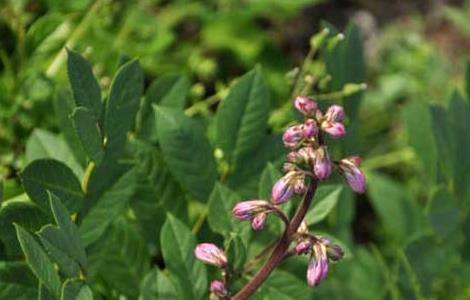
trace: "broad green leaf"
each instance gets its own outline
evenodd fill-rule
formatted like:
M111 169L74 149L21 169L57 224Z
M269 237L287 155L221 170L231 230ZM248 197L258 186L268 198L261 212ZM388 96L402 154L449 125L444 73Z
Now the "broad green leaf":
M38 293L36 288L32 285L25 286L16 284L6 283L0 281L0 299L8 299L23 300L27 300L36 299Z
M161 240L163 255L171 278L176 287L178 295L178 299L185 300L195 300L202 299L207 288L207 276L205 267L201 262L197 262L192 254L196 245L196 240L190 230L185 224L169 214L161 232Z
M444 241L449 235L457 230L461 226L460 213L457 203L450 193L445 188L441 188L433 193L432 197L427 206L427 217L431 226L436 234Z
M127 138L127 133L133 125L143 91L143 73L139 65L138 61L134 60L123 65L117 72L111 84L109 99L106 102L105 122L104 126L107 139L106 149L111 149L111 151L117 151L123 147Z
M71 115L73 111L76 106L70 91L66 90L59 90L56 94L53 100L55 118L60 129L64 136L66 142L70 149L73 153L78 162L83 166L86 162L86 156L82 149L80 141L73 126L73 122L69 116ZM77 173L78 177L82 177L82 174L78 174Z
M37 280L31 272L28 266L25 262L11 261L6 262L0 262L0 299L30 300L35 298L37 294L36 286L37 284Z
M65 233L55 226L49 224L41 228L37 233L40 239L41 243L51 259L57 264L61 273L68 277L79 277L80 273L80 268L78 264L69 254L70 246L68 238Z
M160 145L170 171L179 183L195 197L206 202L217 178L217 172L213 155L212 150L202 128L193 120L186 117L182 112L172 109L164 107L156 107L157 129Z
M176 293L172 284L167 274L156 267L148 273L144 278L141 283L140 288L140 295L138 300L157 300L161 299L174 300L178 299Z
M465 71L465 79L464 86L467 99L468 102L470 102L470 61L467 61Z
M45 285L40 282L39 281L38 294L38 300L55 300L57 299L49 290Z
M161 152L157 148L142 141L135 141L131 144L135 149L135 154L136 168L138 181L135 195L130 204L140 225L140 228L149 247L151 255L156 255L160 248L160 231L166 217L168 211L182 220L187 220L187 203L184 193L179 185L170 173L164 161Z
M219 233L227 237L231 232L235 232L240 230L240 221L234 218L232 214L232 210L236 203L241 200L238 195L228 188L219 183L216 183L212 192L209 198L208 205L208 221L209 225L214 232Z
M94 115L87 108L83 107L77 107L73 112L71 117L73 120L75 129L80 140L82 146L90 159L96 163L100 163L103 156L104 149L103 148L103 142L100 131L97 119L95 119Z
M237 234L232 233L226 241L225 244L225 251L230 268L233 272L237 272L241 271L245 264L247 256L247 251L246 246L243 241L241 237Z
M285 271L280 270L276 270L265 282L262 287L261 297L254 296L253 298L256 300L266 299L287 300L312 299L312 289L308 287L308 286L305 280L303 281L291 274Z
M26 39L26 43L27 51L31 54L47 39L60 25L63 21L62 15L53 13L48 13L36 20L32 24L28 29L25 39Z
M183 109L185 105L187 94L189 93L190 83L186 77L177 75L163 75L152 82L147 91L143 102L139 117L139 136L146 140L154 142L157 138L155 120L152 105L156 104L177 109Z
M72 279L68 279L63 283L61 293L61 300L67 300L71 299L80 300L92 300L93 298L92 292L85 282L79 279L74 278Z
M132 169L127 172L111 187L98 199L98 201L89 211L84 217L79 229L80 235L82 242L85 247L95 241L104 233L108 226L122 214L128 206L129 202L135 193L136 185L136 173L135 169Z
M451 134L453 135L454 143L454 159L453 163L454 177L454 186L455 192L460 199L466 200L470 199L469 194L470 185L468 184L467 175L468 171L470 168L470 157L468 154L468 149L470 149L470 136L468 129L470 122L470 108L469 103L457 92L454 93L449 104L449 118L451 126Z
M403 111L403 119L407 129L409 143L414 149L420 162L422 167L426 172L427 178L429 178L429 183L435 182L438 157L436 143L433 132L431 113L428 106L425 104L415 101L408 104L406 108Z
M438 159L437 162L441 170L445 175L450 182L453 175L453 164L448 161L454 161L454 148L453 137L451 133L451 124L449 121L449 115L447 111L441 106L433 105L431 108L433 127L433 132L435 137L438 153L439 158L445 157L449 159Z
M51 159L55 159L62 162L72 169L76 176L80 178L83 176L83 167L75 158L69 146L59 137L47 131L40 129L35 129L26 143L26 160L28 164L35 160L48 158Z
M101 95L101 91L98 83L93 74L91 65L79 54L71 50L67 49L68 55L67 65L68 74L72 89L74 98L77 106L82 106L88 109L94 116L96 120L100 120L102 108Z
M14 223L21 225L24 228L31 231L39 230L41 226L50 222L51 220L50 216L46 214L34 204L30 202L16 201L7 201L0 209L0 239L5 246L5 252L10 257L22 257L22 251L18 242L13 224Z
M15 224L18 239L25 256L27 262L33 272L42 284L44 284L51 293L53 295L58 299L60 295L61 281L59 276L52 263L40 245L35 239L34 236L29 233L20 226Z
M139 285L144 275L148 272L151 260L149 256L145 242L132 223L128 222L124 218L120 218L110 226L105 235L87 249L89 256L89 280L92 282L99 279L104 281L107 286L125 295L130 299L137 299L139 292Z
M275 167L272 163L268 163L266 167L261 175L261 177L259 181L259 193L258 191L259 199L270 201L272 196L272 188L275 183L282 177L282 174L279 169Z
M216 118L216 145L221 148L224 154L224 158L231 164L240 164L243 156L254 151L262 140L266 133L267 127L267 121L270 109L270 95L267 86L263 79L259 67L240 77L231 89L229 95L223 100L218 108Z
M374 209L379 216L387 232L394 238L399 241L404 242L410 239L421 230L422 216L421 212L414 201L413 202L405 188L398 183L391 180L386 177L375 174L368 174L368 189L371 201Z
M341 193L342 189L342 185L327 185L325 186L320 186L317 190L314 198L312 207L307 214L306 219L307 224L310 225L315 224L325 219L332 210L333 210L337 203Z
M80 183L69 167L58 161L51 159L38 159L27 165L20 175L22 180L25 191L28 195L38 206L46 211L49 211L49 199L47 191L48 190L64 201L64 204L70 212L77 212L80 208L82 204L84 195L81 189Z

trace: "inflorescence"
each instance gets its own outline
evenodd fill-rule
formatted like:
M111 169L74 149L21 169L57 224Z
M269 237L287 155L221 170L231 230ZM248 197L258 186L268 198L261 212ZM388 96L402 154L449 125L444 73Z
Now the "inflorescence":
M233 209L233 217L243 221L250 221L253 230L262 230L264 226L269 213L273 213L280 217L289 228L289 219L279 206L288 201L296 194L305 195L309 183L325 181L330 176L335 168L343 176L353 191L364 194L366 186L364 173L359 168L361 161L360 157L354 156L335 161L331 160L324 137L325 133L334 138L340 138L347 134L343 122L345 117L344 108L338 105L333 105L323 114L314 100L310 98L300 96L295 99L294 103L295 109L304 116L304 123L291 125L285 131L282 138L284 144L290 151L287 155L283 166L284 176L275 183L272 189L271 201L261 200L252 200L239 202ZM317 286L327 275L330 261L339 261L344 255L343 250L325 237L309 233L307 223L303 221L291 239L296 241L296 246L289 252L301 255L309 255L310 259L307 268L307 284L312 287ZM206 263L214 265L223 269L225 275L229 270L226 256L223 250L212 244L204 243L197 246L194 253L197 258ZM219 299L229 299L228 282L215 280L210 285L212 298ZM225 281L229 276L223 276Z

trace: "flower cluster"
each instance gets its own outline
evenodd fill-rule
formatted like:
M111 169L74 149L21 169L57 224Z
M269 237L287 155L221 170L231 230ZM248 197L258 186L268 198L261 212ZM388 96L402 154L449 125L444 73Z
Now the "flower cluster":
M260 230L264 227L268 214L273 213L279 216L286 224L286 229L293 226L289 218L278 206L288 201L296 194L305 194L308 186L328 179L335 168L343 176L354 191L360 193L364 193L366 188L364 173L359 168L361 161L360 157L354 156L335 161L331 159L325 141L325 134L335 138L343 137L346 133L344 123L345 115L343 107L336 105L331 105L324 114L312 98L298 96L294 102L294 106L304 117L303 123L289 126L285 131L282 138L284 144L290 151L287 155L283 167L284 175L272 186L271 201L261 200L256 200L243 201L236 204L232 211L234 217L242 221L250 221L253 230ZM289 242L293 240L297 241L296 245L290 252L300 255L310 255L307 271L307 283L312 287L318 285L327 275L330 261L339 261L343 256L343 250L337 245L332 244L330 240L309 233L307 224L303 221L297 230L298 222L294 229L294 234L288 238ZM205 262L223 268L227 271L227 260L222 250L211 244L199 244L195 251L196 257ZM228 298L227 283L215 280L211 285L211 291L213 296L220 299Z

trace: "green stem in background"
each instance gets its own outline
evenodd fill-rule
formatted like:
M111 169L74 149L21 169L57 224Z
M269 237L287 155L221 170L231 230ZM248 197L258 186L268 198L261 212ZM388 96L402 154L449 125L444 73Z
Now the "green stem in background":
M386 285L390 292L391 299L394 300L398 300L402 299L402 298L396 284L396 280L392 274L379 250L376 246L377 245L372 244L371 249L373 254L377 261L379 266L382 271L385 281Z
M208 209L206 205L203 210L197 221L195 223L192 228L192 233L195 235L200 231L208 215Z
M313 199L317 186L317 182L313 179L308 186L308 190L290 223L286 228L283 235L278 242L267 261L255 275L237 294L233 296L232 300L243 300L247 299L256 292L256 291L270 275L284 258L293 239L293 237L296 233L298 228L306 215Z
M380 168L386 167L400 163L413 160L415 159L415 153L411 147L406 147L396 151L391 152L365 160L362 165L363 169L369 171Z
M46 76L50 78L54 77L60 69L60 68L64 63L66 59L66 52L65 47L73 48L76 44L87 31L96 15L99 10L104 2L103 0L97 0L91 7L80 23L75 29L70 36L70 37L66 42L64 46L59 52L51 63L46 71Z
M316 52L316 48L312 47L311 47L304 60L298 75L295 82L291 97L292 98L299 95L300 90L302 89L302 83L304 79L308 65L312 63L313 58Z
M88 192L88 187L91 176L93 173L95 169L96 165L94 162L90 162L87 166L82 181L82 189L85 194Z
M406 255L402 249L401 248L397 250L397 254L399 258L402 262L404 267L407 274L410 279L410 283L413 290L415 294L416 299L419 300L425 300L425 298L423 295L422 291L421 286L417 277L417 276L412 268Z
M208 111L209 107L217 103L221 100L221 96L219 94L215 94L211 96L202 101L196 103L191 106L185 110L185 114L190 117L195 115L200 112L204 112Z

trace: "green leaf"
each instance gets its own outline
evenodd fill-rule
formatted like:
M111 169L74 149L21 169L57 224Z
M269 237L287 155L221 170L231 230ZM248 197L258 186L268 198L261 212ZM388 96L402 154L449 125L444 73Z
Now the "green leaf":
M470 103L470 61L467 61L465 69L465 79L464 86L467 99Z
M80 178L82 177L84 172L81 164L76 159L69 146L59 137L47 131L40 129L35 129L27 141L26 146L26 162L29 163L33 162L34 160L48 158L57 160L62 162L72 169L76 176Z
M89 211L84 217L79 229L80 235L82 242L85 247L98 239L105 231L110 224L124 212L133 196L135 192L137 179L135 169L132 169L127 172L109 189L100 197L98 201Z
M326 218L336 205L340 196L342 189L342 185L328 185L324 186L321 186L317 189L315 197L313 201L313 205L307 214L306 219L307 224L310 225L318 223Z
M454 161L454 156L453 147L454 149L453 137L451 133L451 125L447 111L441 106L433 105L431 107L433 126L433 132L435 136L436 143L438 152L438 157L444 157L449 158L445 160L441 159L437 160L441 171L443 172L449 181L451 181L453 174L453 164L448 161Z
M445 188L441 188L434 192L430 201L427 206L427 216L430 224L436 234L444 241L450 234L454 232L461 227L460 212L457 203L450 193Z
M214 232L219 233L227 237L230 233L235 232L240 230L240 221L234 218L232 214L232 210L235 205L241 199L238 195L228 188L219 183L216 183L212 192L209 198L208 205L208 221L209 225Z
M61 300L67 300L71 299L80 300L92 300L93 298L92 292L85 282L79 279L74 278L72 279L68 279L63 283L61 293Z
M196 262L193 253L196 244L196 240L190 230L185 224L178 220L169 213L161 232L161 240L163 255L166 265L174 284L177 286L176 290L178 294L178 299L187 300L195 300L202 299L207 288L207 276L205 266L200 262Z
M225 250L230 267L232 272L237 272L241 271L245 264L247 256L247 250L245 245L241 237L237 234L232 233L226 241L225 244Z
M459 199L470 199L469 194L470 186L467 179L467 174L470 167L470 157L468 154L468 149L470 149L470 136L468 132L468 128L470 123L470 107L468 102L464 100L460 93L454 91L454 93L449 104L449 118L451 126L451 131L454 141L454 155L453 159L454 181L454 186L455 192Z
M105 123L104 126L107 139L106 149L121 149L125 144L127 137L127 133L133 125L134 119L138 109L143 90L143 73L139 65L138 61L134 60L123 65L118 71L112 81L110 91L110 96L106 103Z
M303 281L291 274L285 271L276 270L268 279L262 286L262 292L259 294L264 297L254 297L254 300L259 299L291 300L306 299L312 299L312 290L307 286L306 281Z
M176 293L172 284L170 280L166 274L156 267L148 273L144 278L141 283L140 288L140 295L138 300L157 300L159 299L174 300L178 299Z
M16 201L7 201L0 209L0 239L5 246L5 250L8 257L18 257L22 256L22 251L18 242L13 224L14 223L18 224L30 231L37 231L41 226L50 222L51 218L47 215L34 204L30 202Z
M127 221L123 218L118 218L106 232L105 236L90 247L88 252L89 256L89 281L102 280L109 287L125 295L130 299L137 299L139 292L139 285L143 277L148 271L151 261L144 241L133 224Z
M157 139L155 120L152 105L156 104L177 109L183 109L186 102L186 98L190 88L190 82L186 77L177 75L164 75L152 82L147 91L140 114L139 124L139 136L145 140L155 142Z
M429 183L434 183L436 176L438 156L435 138L434 137L432 125L432 117L428 106L422 103L415 101L408 104L407 106L403 111L403 118L407 130L409 143L414 149L417 155L416 156L420 161L423 169L426 173L426 177L430 179Z
M75 176L70 168L58 161L51 159L40 159L34 161L26 166L26 167L20 175L22 180L25 191L28 195L38 206L46 211L49 211L49 199L47 191L48 190L63 200L65 205L70 212L77 212L80 208L82 204L84 195L81 189L80 183Z
M58 299L60 295L61 281L59 276L52 263L40 245L35 239L34 236L29 233L20 226L15 224L18 239L25 256L27 262L33 272L43 285L44 284L51 293Z
M28 266L25 262L13 261L0 262L0 299L5 299L26 300L33 299L37 296L37 291L35 287L37 284L37 280L31 272Z
M68 55L68 60L67 62L69 79L71 84L74 98L77 106L82 106L90 110L90 111L94 116L96 120L100 120L102 107L101 98L101 91L98 83L93 74L91 65L79 54L71 50L67 49Z
M75 129L80 140L82 146L90 159L96 163L100 163L103 156L104 149L103 148L103 143L98 123L91 111L84 107L77 107L73 112L71 117L73 120Z
M240 164L242 157L253 152L261 142L267 131L267 122L270 109L270 94L260 72L259 67L240 77L231 89L229 94L221 103L217 111L216 120L216 143L223 151L225 159L231 164Z
M268 163L266 167L263 171L263 172L259 181L259 193L258 191L259 199L270 201L272 196L272 188L275 183L282 177L282 173L271 163Z
M213 155L212 150L202 128L195 121L188 118L181 112L173 109L162 107L156 107L157 129L160 145L170 171L182 186L198 199L206 201L213 187L217 177L217 172Z

